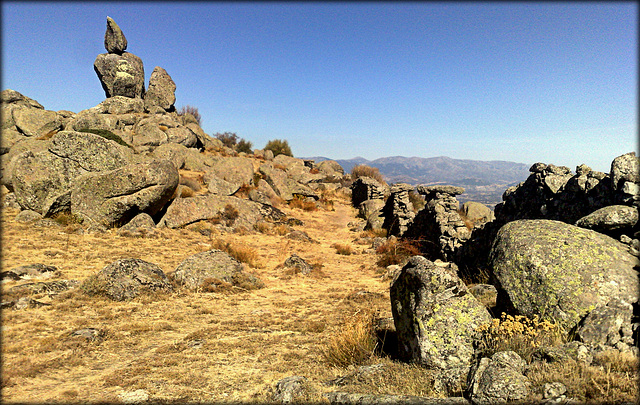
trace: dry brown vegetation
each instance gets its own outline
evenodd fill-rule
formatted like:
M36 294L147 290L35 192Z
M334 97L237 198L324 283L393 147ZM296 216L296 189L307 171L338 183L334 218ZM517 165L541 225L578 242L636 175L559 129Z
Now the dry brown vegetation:
M303 221L305 226L259 225L259 231L222 234L211 222L201 221L184 229L159 229L154 238L132 238L119 235L115 228L101 233L76 233L82 225L68 217L56 218L60 226L37 226L14 221L17 210L2 210L3 267L7 270L24 264L39 263L56 266L59 271L51 280L70 279L85 281L105 266L120 258L138 258L157 264L168 274L190 255L215 248L226 250L251 266L248 271L262 280L265 287L257 290L227 285L213 279L197 293L176 286L175 292L148 293L130 301L116 302L98 295L90 296L78 288L51 297L43 293L30 296L49 305L21 310L2 310L2 394L4 402L75 402L80 403L119 402L118 394L144 388L154 402L269 402L276 381L292 375L307 376L305 400L323 402L322 393L335 390L364 393L433 396L433 371L391 359L388 347L380 339L379 321L390 319L389 282L381 279L377 264L402 263L416 248L405 242L389 242L377 253L367 250L350 255L340 254L335 246L352 246L359 237L384 236L376 231L351 232L346 225L357 215L347 200L337 198L332 210L307 211L283 206L284 212ZM634 401L637 394L637 362L618 354L602 354L591 367L573 361L545 364L534 362L526 373L535 386L531 399L539 399L544 382L562 381L567 385L569 398L598 401ZM354 370L357 365L382 363L386 371L361 377L338 387L324 384ZM282 266L284 260L295 253L314 266L308 276ZM489 346L500 339L500 333L520 330L506 319L495 324L486 342ZM292 229L304 230L316 243L287 239L284 235ZM98 333L92 338L72 335L75 330L94 327ZM3 282L3 292L33 280ZM523 342L516 340L499 349L512 349ZM231 209L219 221L233 220ZM541 323L528 325L541 332Z

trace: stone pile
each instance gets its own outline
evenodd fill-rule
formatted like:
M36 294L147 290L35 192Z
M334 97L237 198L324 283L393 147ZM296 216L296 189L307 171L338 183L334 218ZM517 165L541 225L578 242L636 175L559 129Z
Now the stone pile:
M391 186L390 194L382 211L384 218L383 228L387 230L388 235L402 236L407 230L410 224L413 222L415 215L412 204L409 197L409 192L414 190L413 186L403 183L398 183Z

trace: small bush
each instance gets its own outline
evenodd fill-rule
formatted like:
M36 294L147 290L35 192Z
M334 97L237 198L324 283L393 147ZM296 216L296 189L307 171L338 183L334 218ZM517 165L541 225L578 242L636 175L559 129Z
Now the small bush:
M132 148L132 146L127 143L119 137L119 136L108 130L102 129L97 129L84 128L77 131L79 132L90 133L101 136L106 139L114 141L119 144L127 147Z
M494 319L489 323L479 326L478 331L481 335L478 344L478 351L485 357L489 357L496 352L505 351L514 351L529 364L532 358L532 354L541 346L556 346L563 343L563 332L559 326L548 321L542 321L538 319L537 315L532 319L519 315L514 316L503 313L499 319Z
M335 249L336 249L336 252L341 255L351 255L355 253L355 252L352 246L350 245L336 243L331 246Z
M421 254L419 247L413 242L405 240L400 241L393 239L391 239L379 246L375 252L382 256L376 262L377 266L385 268L390 265L403 265L410 257Z
M268 141L268 142L264 148L264 150L272 150L274 157L281 154L288 156L293 156L292 152L287 140L276 139Z
M368 177L372 178L377 181L383 185L387 184L383 177L378 168L377 168L362 164L352 167L351 174L352 180L356 181L355 180L361 177Z
M298 196L294 197L291 201L289 201L288 205L292 208L303 209L301 210L308 211L315 211L317 210L317 206L315 202L316 201L312 201L306 200L304 197Z
M240 139L237 144L235 148L237 152L243 152L248 154L252 154L253 152L252 150L253 146L252 142L248 141L244 139Z
M231 148L233 149L236 145L238 142L239 138L237 134L235 133L227 132L223 132L225 133L217 133L213 136L221 141L225 147Z
M347 367L351 365L359 365L363 364L373 356L377 345L377 339L375 334L374 319L373 313L366 313L357 313L345 319L343 324L335 335L331 336L321 353L324 359L330 366L339 367Z
M198 123L198 125L201 125L201 116L197 108L190 105L186 105L177 110L177 114L180 116L187 114L191 114L196 120Z
M248 264L251 268L259 268L260 266L258 259L258 256L254 249L247 246L233 244L219 239L215 239L212 243L212 248L215 249L221 250L227 253L232 257L239 261L239 262Z

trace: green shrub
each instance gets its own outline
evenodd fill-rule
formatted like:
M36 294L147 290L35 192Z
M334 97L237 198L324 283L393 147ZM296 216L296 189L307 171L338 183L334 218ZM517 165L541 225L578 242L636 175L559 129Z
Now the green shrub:
M230 148L234 148L235 146L238 142L239 138L237 134L235 133L227 132L223 132L225 133L217 133L213 136L220 140L223 144L223 146Z
M292 152L287 140L274 139L269 141L263 150L269 150L273 152L274 157L281 154L288 156L293 156Z
M112 132L108 130L102 129L84 128L77 131L79 132L90 133L101 136L106 139L114 141L119 144L127 147L132 148L132 146L128 144L117 135Z
M253 145L252 142L246 140L241 138L238 142L235 148L237 152L243 152L249 154L253 153L252 149Z
M364 164L360 164L352 168L351 173L352 180L356 181L355 180L361 177L368 177L372 178L377 181L381 184L387 184L383 177L378 168L372 167Z
M186 114L190 114L195 118L198 123L198 125L201 125L201 116L197 108L190 105L182 106L182 107L176 111L179 116L185 115Z

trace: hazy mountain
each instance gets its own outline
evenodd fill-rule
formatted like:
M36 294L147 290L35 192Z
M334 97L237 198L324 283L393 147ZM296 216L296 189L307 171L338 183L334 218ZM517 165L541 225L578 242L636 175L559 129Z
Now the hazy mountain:
M466 192L457 199L462 202L469 200L481 202L492 206L501 201L501 194L509 187L525 180L530 174L528 170L530 165L506 161L487 161L456 159L443 156L428 158L393 156L381 158L370 161L361 157L344 160L335 159L345 170L345 172L350 172L353 167L359 164L364 164L378 168L389 183L403 182L414 185L423 184L446 184L464 187ZM324 157L310 157L317 163L330 158Z

